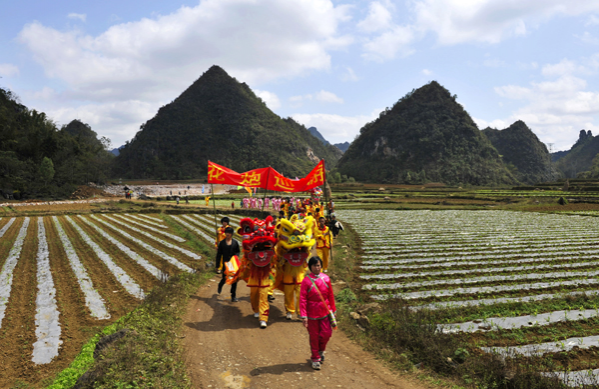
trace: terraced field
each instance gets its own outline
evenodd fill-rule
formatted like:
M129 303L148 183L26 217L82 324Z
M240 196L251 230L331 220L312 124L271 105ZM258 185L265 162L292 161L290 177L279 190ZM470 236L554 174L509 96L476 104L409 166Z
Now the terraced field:
M0 387L9 387L19 379L30 382L36 382L67 366L86 340L99 328L116 320L134 308L152 288L177 272L194 272L204 258L187 244L181 232L194 234L209 245L214 243L214 217L199 215L180 215L102 214L90 215L0 218L0 356ZM240 217L231 216L233 223L239 222Z
M392 211L340 210L337 217L352 225L362 240L361 278L364 290L374 299L402 298L414 309L432 309L440 331L453 334L468 343L473 353L493 352L509 359L519 357L537 365L540 371L551 373L568 371L561 376L567 383L573 385L599 379L599 218L587 216L498 211Z

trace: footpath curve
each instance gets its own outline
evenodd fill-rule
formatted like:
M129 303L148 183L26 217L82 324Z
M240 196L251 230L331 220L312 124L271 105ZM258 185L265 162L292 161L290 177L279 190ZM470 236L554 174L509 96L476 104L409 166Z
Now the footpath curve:
M184 320L185 362L194 388L232 389L245 388L387 388L420 389L424 387L390 370L352 341L341 330L335 331L327 349L326 360L321 371L314 371L309 364L308 333L299 320L285 321L282 294L276 294L276 300L271 306L268 328L260 329L251 309L249 299L249 288L241 281L237 289L239 302L235 303L230 302L229 285L224 286L222 295L217 295L217 286L220 276L215 276L208 283L197 290L190 300Z

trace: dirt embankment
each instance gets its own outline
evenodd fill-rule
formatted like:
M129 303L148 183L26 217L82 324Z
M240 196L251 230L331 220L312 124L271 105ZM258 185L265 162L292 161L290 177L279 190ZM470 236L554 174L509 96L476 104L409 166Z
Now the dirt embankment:
M377 388L398 388L415 389L423 387L391 371L346 337L342 331L335 331L327 349L326 360L321 371L314 371L309 364L310 353L307 332L298 319L287 321L284 317L283 296L277 293L275 302L271 306L268 327L262 331L258 326L258 319L254 318L249 301L249 288L241 281L238 286L239 303L230 303L229 286L225 286L222 295L217 295L217 286L220 276L215 276L209 283L198 290L189 303L187 315L184 319L185 331L186 363L194 388Z

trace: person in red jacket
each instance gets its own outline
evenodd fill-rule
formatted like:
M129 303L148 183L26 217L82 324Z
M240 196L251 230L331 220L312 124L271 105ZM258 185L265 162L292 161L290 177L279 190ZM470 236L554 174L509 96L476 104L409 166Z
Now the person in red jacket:
M334 295L330 279L326 274L321 273L322 265L322 259L316 256L310 258L308 264L310 272L303 280L301 284L300 295L300 315L304 326L308 329L309 335L311 352L312 368L316 370L320 370L325 358L324 354L329 340L332 335L332 328L329 315L329 311L335 313L336 309Z

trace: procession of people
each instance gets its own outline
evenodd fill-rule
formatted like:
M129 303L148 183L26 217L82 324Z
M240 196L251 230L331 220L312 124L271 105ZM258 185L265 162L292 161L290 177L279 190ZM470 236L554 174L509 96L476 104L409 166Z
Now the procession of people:
M270 305L274 299L273 291L277 289L283 292L286 320L292 320L294 314L300 320L309 332L312 367L319 371L323 362L327 343L336 325L335 315L336 307L330 279L326 273L333 260L332 251L334 236L344 227L333 217L333 204L321 205L319 199L312 198L306 199L287 198L273 201L279 210L278 218L269 216L263 220L259 219L243 218L236 232L242 239L241 244L233 238L235 230L229 225L230 221L227 217L222 218L215 243L217 249L216 272L223 274L218 286L218 294L222 293L225 284L230 284L231 302L238 302L236 295L237 283L243 279L250 289L250 304L261 329L267 328L270 314Z

